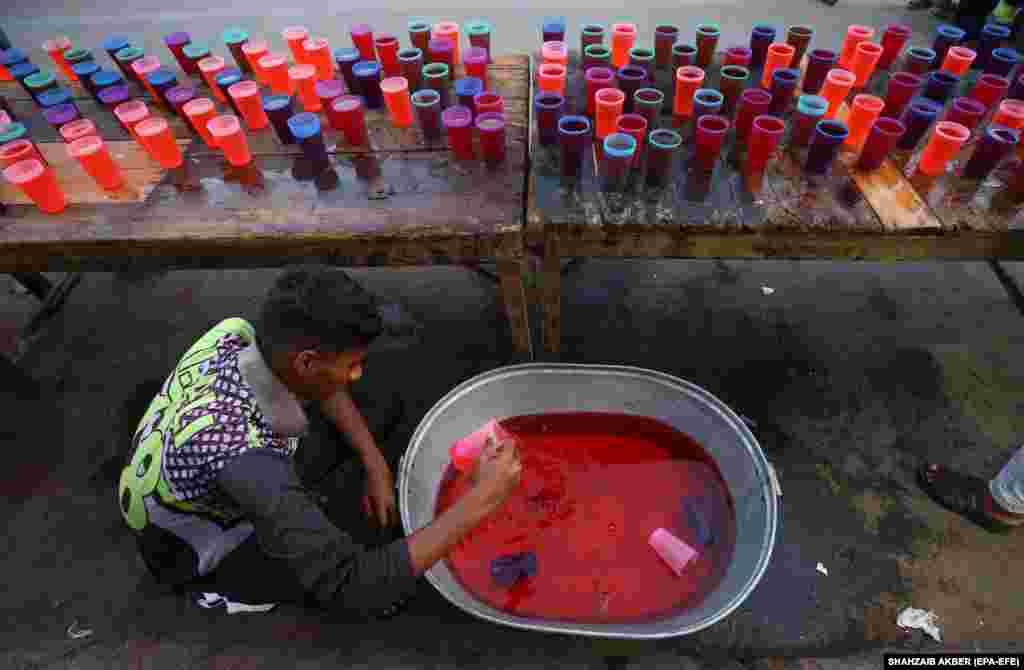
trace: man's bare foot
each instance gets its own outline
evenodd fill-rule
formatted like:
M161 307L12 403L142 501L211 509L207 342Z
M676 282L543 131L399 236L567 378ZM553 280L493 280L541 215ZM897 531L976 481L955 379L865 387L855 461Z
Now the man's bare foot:
M1013 514L1005 510L992 498L987 482L980 478L962 474L936 464L920 467L919 478L922 487L931 498L941 505L954 512L960 514L988 530L996 532L1002 532L1016 526L1024 525L1024 515Z

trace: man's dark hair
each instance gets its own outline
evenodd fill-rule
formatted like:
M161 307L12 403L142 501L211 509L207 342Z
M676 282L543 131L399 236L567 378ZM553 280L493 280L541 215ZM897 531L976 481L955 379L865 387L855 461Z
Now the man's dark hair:
M281 352L290 352L310 349L331 353L339 353L356 348L366 347L383 332L383 324L375 297L343 271L323 266L304 266L287 270L272 287L262 307L257 330L259 346L265 357L271 357Z

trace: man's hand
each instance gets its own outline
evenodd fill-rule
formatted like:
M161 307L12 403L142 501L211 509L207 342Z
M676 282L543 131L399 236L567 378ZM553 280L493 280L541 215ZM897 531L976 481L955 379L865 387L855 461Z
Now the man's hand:
M398 523L397 503L395 497L393 475L385 462L367 473L367 490L363 500L363 505L368 517L375 521L382 527L389 527Z
M488 439L473 475L474 486L479 490L484 500L499 507L516 489L520 481L522 465L516 444L513 440L498 442Z

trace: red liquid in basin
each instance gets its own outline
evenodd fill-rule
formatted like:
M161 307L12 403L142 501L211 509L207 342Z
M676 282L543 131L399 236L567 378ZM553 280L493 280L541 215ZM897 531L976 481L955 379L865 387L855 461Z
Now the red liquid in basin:
M721 581L732 558L735 545L734 503L716 466L703 448L685 435L653 419L606 413L574 413L516 417L501 421L502 426L516 436L523 464L521 485L504 506L469 534L448 557L449 568L466 589L493 607L522 616L578 622L638 622L656 619L698 605ZM699 552L678 578L647 543L653 531L662 526ZM537 572L506 588L491 577L491 561L499 556L532 551L536 556ZM452 506L472 485L469 477L448 466L439 494L437 514Z

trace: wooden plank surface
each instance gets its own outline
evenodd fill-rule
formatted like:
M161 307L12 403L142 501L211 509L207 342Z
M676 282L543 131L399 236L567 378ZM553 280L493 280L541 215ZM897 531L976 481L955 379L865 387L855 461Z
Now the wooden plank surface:
M183 169L166 174L144 203L74 205L60 216L47 216L31 206L12 206L0 221L0 267L24 270L106 266L123 258L196 257L265 257L301 255L343 257L373 264L438 262L449 259L521 254L520 234L525 183L529 58L525 55L500 58L491 69L494 88L506 96L507 160L494 170L479 161L455 161L444 144L426 145L416 130L393 130L382 111L368 114L373 148L353 151L332 130L325 133L339 183L335 189L297 178L307 166L295 148L281 146L271 130L249 133L250 145L257 158L252 170L230 169L219 154L194 141Z

